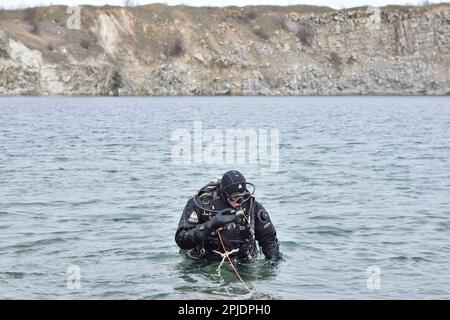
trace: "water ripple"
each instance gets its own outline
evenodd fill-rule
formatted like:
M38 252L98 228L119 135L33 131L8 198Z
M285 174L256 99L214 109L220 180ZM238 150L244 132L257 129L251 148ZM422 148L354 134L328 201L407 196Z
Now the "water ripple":
M6 298L107 299L249 299L248 295L228 265L224 267L222 280L217 273L217 265L192 265L180 256L173 237L186 201L203 185L233 167L239 167L249 180L256 184L256 197L266 208L276 229L284 259L276 268L268 266L261 255L255 264L239 269L260 299L383 299L450 299L450 220L448 215L450 206L450 101L448 97L372 97L158 98L53 98L0 98L0 107L0 257L1 296ZM195 164L178 164L171 161L172 133L179 128L193 133L193 122L202 120L204 128L224 130L231 128L275 128L280 130L279 171L271 175L262 174L261 165ZM69 266L79 266L81 273L83 290L67 290L65 283ZM378 266L381 270L381 290L374 292L366 289L368 266Z

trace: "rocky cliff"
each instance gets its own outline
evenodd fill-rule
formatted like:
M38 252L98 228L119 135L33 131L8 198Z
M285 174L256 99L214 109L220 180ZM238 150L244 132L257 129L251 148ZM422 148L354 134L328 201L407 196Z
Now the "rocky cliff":
M450 95L450 4L441 4L423 7L411 7L357 8L337 11L326 7L297 6L281 7L270 6L213 8L197 8L181 6L150 5L130 8L81 6L79 11L62 6L55 6L22 10L0 11L0 95L284 95L409 94Z

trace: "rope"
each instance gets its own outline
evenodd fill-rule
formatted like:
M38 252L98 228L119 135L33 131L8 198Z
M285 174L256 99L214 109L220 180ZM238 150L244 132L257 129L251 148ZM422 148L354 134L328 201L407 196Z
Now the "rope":
M234 253L239 251L239 249L234 249L231 251L227 251L224 253L215 250L211 250L214 252L218 254L222 257L222 259L217 269L217 270L221 276L220 271L220 270L226 258L230 255Z
M219 273L220 275L220 269L225 260L225 258L227 258L238 278L241 282L246 288L249 292L251 296L255 301L257 299L256 298L251 290L242 278L237 270L234 265L230 257L229 256L234 253L240 250L238 249L233 249L231 252L227 251L224 244L219 230L217 230L217 234L221 244L224 251L224 253L219 252L214 250L213 252L215 252L221 255L222 256L222 260L218 268Z

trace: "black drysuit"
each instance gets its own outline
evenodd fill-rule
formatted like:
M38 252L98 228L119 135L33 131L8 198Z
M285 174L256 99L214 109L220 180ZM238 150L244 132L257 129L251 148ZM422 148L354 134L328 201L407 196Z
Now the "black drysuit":
M274 262L278 261L281 257L276 231L271 221L268 213L260 203L251 198L242 205L242 210L244 214L242 219L224 225L220 231L220 236L228 253L234 249L240 250L231 256L238 262L248 262L252 261L256 258L257 252L256 242L257 240L266 258ZM221 255L216 252L224 252L222 245L216 231L207 228L205 223L211 219L211 212L204 210L206 205L202 204L202 209L197 205L192 197L187 203L182 214L176 233L175 238L176 242L181 249L180 252L191 258L209 261L221 259ZM218 211L232 207L220 196L213 196L210 203L207 207Z

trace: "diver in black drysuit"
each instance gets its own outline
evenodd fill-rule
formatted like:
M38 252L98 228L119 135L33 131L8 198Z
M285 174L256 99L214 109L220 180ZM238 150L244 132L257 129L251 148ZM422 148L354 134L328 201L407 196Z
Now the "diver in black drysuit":
M282 256L279 249L279 245L275 229L267 212L261 204L254 199L254 184L248 183L240 172L233 170L225 173L217 183L211 183L202 188L197 194L187 202L180 220L175 237L175 241L181 249L180 252L193 259L205 261L220 261L225 248L227 252L236 251L229 256L236 262L245 263L254 261L258 253L256 241L258 241L263 253L271 264L276 265ZM247 188L248 184L253 187L253 191L249 192Z

